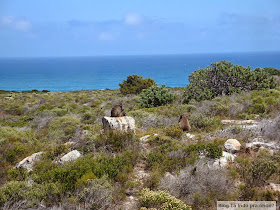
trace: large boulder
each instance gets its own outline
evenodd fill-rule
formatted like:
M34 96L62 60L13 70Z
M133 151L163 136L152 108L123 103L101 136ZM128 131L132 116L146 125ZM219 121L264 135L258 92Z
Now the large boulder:
M126 132L135 132L136 127L135 126L135 122L134 118L126 116L122 117L103 117L102 119L103 127L105 131L114 130L118 130Z
M44 152L37 152L39 153L35 153L25 158L16 165L16 168L23 168L27 169L28 172L32 170L34 165L36 161L40 160L40 158L43 153Z
M75 160L80 157L82 156L80 152L76 150L74 150L70 152L63 156L59 161L59 163L63 164L67 162Z
M224 147L226 151L231 153L235 153L240 151L241 145L239 141L235 139L229 139L224 143Z

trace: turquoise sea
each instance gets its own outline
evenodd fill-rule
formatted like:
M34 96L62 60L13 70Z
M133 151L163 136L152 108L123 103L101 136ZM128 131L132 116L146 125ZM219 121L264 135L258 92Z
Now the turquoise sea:
M19 91L36 89L38 90L63 91L86 90L106 89L107 88L112 89L119 88L119 83L126 79L128 75L136 74L147 78L149 77L155 80L158 85L164 84L169 87L184 86L188 85L188 75L195 70L209 66L212 62L216 62L222 60L227 60L233 63L245 66L249 66L253 69L257 67L271 67L280 68L280 52L264 52L262 53L235 53L213 54L197 54L175 55L123 56L78 57L38 58L0 58L0 90L10 90Z

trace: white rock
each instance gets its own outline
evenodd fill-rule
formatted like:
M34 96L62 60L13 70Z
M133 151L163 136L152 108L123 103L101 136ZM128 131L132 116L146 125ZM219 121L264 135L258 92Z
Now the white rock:
M136 127L135 126L135 122L134 118L127 116L123 116L125 117L103 117L102 119L103 127L105 131L112 130L118 130L126 132L135 132Z
M187 133L186 136L187 137L191 139L195 138L195 135L193 135L189 133Z
M270 143L259 142L259 141L257 142L253 142L251 143L253 148L256 149L261 148L259 147L263 147L269 149L276 150L274 149L279 149L275 144L274 142Z
M234 124L238 125L253 124L258 124L259 122L255 120L222 120L221 123L224 124Z
M239 141L235 139L228 139L224 144L224 146L226 150L227 151L233 153L238 152L240 149L241 145Z
M280 184L269 183L269 187L270 187L272 191L276 192L280 192Z
M16 168L23 168L27 169L28 172L32 170L34 165L36 161L38 161L43 153L44 152L37 152L39 153L35 153L25 158L16 165Z
M144 142L148 141L148 140L151 136L152 135L147 135L142 137L141 136L140 141L144 141Z
M149 140L152 136L158 136L158 134L153 134L149 135L146 135L140 138L140 141L144 141L145 142Z
M218 160L217 158L213 164L214 167L218 166L219 167L227 167L229 163L229 162L233 162L236 156L230 153L223 151L223 153L222 158L221 156Z
M82 156L80 152L76 150L74 150L70 152L63 156L59 161L59 163L63 164L64 163L70 161L76 160L78 158Z

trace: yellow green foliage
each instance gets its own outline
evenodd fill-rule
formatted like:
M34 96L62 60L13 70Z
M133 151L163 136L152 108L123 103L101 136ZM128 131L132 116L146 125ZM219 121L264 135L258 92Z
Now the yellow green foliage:
M183 203L184 202L170 195L167 191L152 191L146 188L142 190L138 199L143 207L151 208L155 208L165 210L191 210L191 207Z

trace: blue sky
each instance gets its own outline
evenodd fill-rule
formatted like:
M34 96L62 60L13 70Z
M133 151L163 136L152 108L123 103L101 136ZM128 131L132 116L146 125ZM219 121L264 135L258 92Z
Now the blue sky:
M108 55L132 55L165 54L233 52L264 51L280 51L280 0L196 0L191 1L185 0L107 0L100 1L92 0L48 0L44 1L32 0L0 0L0 57L31 57L54 56L85 56Z

